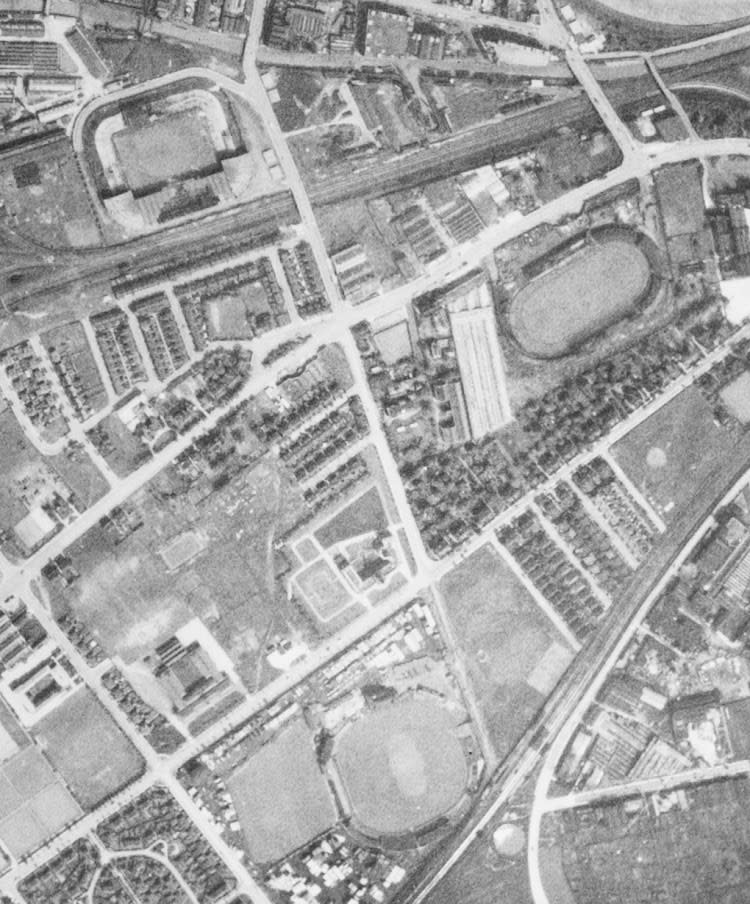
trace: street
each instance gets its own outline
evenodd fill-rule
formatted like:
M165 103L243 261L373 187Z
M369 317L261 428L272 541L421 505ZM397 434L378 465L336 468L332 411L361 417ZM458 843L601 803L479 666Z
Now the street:
M12 236L18 255L5 258L3 342L28 340L55 382L38 335L40 329L96 310L113 274L135 262L144 267L178 259L210 240L219 249L223 236L240 229L257 236L280 224L290 225L309 242L332 309L303 322L295 313L290 323L260 338L237 342L259 361L282 341L308 338L268 367L257 364L237 396L212 411L124 479L117 476L89 441L85 431L115 410L117 401L88 324L88 335L109 396L106 407L84 423L77 422L64 395L59 394L59 407L71 427L68 437L47 443L22 411L9 380L0 370L0 386L27 438L42 455L58 454L70 439L80 442L108 483L107 493L28 558L16 564L0 556L0 594L22 599L144 759L144 774L136 782L47 842L0 881L0 892L13 894L14 884L156 782L166 786L232 870L238 890L257 904L270 904L268 894L252 877L241 857L226 844L219 829L176 780L179 767L303 682L421 595L433 599L459 684L466 689L468 682L436 584L457 564L485 544L499 545L494 532L534 505L535 497L599 455L608 456L612 446L696 381L750 335L748 323L653 398L486 525L483 531L437 562L426 552L351 330L358 322L406 312L414 298L476 268L499 246L539 226L577 215L589 200L632 179L643 179L666 164L733 154L750 157L750 139L700 140L682 115L689 138L676 143L637 143L574 41L564 46L565 66L577 79L581 93L382 163L370 163L326 179L307 191L280 127L256 65L266 4L254 3L243 60L244 83L196 67L158 78L152 84L167 84L186 75L210 76L224 88L245 97L261 116L289 188L263 200L116 247L59 253L28 247ZM130 499L231 412L308 361L318 347L337 342L344 351L367 422L366 436L327 463L323 475L369 445L377 452L417 569L399 590L318 646L169 757L157 755L101 683L101 668L91 668L57 624L35 590L40 570L112 511ZM515 152L563 126L596 124L602 121L622 152L618 168L528 213L500 220L470 242L456 244L415 279L353 307L344 301L316 220L315 207L353 198L364 200L397 188L412 187ZM708 527L715 507L746 480L750 463L750 437L745 437L721 460L677 522L662 532L648 560L636 569L620 604L608 606L592 639L583 648L532 586L528 588L541 608L580 652L516 747L497 768L470 822L457 837L448 856L420 876L408 901L422 904L541 763L530 830L529 865L535 904L549 904L538 871L540 827L545 812L598 801L603 791L548 798L555 765L608 671L659 594ZM688 66L727 47L748 42L750 32L740 29L724 45L718 37L674 52L673 65ZM154 282L167 294L190 356L178 377L199 359L168 278ZM85 118L116 95L91 100L71 126L75 151L82 153ZM156 377L138 328L133 330L148 372L147 390L158 394L166 385ZM487 18L474 10L445 8L445 16L476 27ZM546 0L545 32L552 44L565 34ZM650 780L613 791L617 795L667 788L663 780ZM695 769L686 781L699 781L725 773ZM421 11L434 5L424 0L407 0L406 7ZM470 700L474 720L487 745L481 714ZM750 772L749 762L730 766L733 775ZM513 31L537 35L539 29L515 24ZM647 61L664 92L669 92L649 56ZM144 86L121 89L116 98L127 98ZM195 904L193 893L183 884L183 892ZM10 281L13 272L23 274L19 282ZM102 851L105 863L116 856Z

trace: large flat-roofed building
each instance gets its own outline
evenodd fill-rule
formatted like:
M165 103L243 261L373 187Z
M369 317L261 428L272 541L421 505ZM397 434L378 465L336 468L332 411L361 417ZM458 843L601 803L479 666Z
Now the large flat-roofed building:
M507 392L505 373L498 335L491 288L485 274L478 274L451 290L446 302L472 437L476 440L502 427L513 418Z

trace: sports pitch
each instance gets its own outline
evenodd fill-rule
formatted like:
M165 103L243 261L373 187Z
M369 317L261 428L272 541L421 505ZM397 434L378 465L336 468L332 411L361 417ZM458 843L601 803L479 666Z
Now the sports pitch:
M226 783L238 816L252 860L257 863L273 862L301 846L330 827L336 821L336 814L326 781L318 766L313 747L312 737L302 721L298 721L266 745L230 776Z
M579 344L610 326L632 311L648 290L650 279L650 267L647 258L634 243L619 238L598 244L589 244L573 253L564 261L533 279L511 300L508 317L511 330L523 350L533 357L554 358L570 353Z
M60 774L81 806L86 810L92 810L110 796L127 785L141 774L144 765L140 755L90 690L82 687L40 721L33 732L53 766Z
M34 746L29 746L14 755L0 766L0 838L13 856L19 858L32 851L58 832L68 823L80 817L82 811L39 751Z
M346 791L357 827L371 835L401 834L424 826L450 811L460 800L466 788L468 767L461 743L456 735L457 719L441 704L425 697L413 696L382 705L366 713L343 731L337 740L333 757Z
M512 748L561 676L573 656L571 649L497 551L487 544L465 559L442 579L440 588L452 632L467 670L472 689L497 756L501 758Z
M312 610L320 621L327 622L341 613L351 605L354 601L352 597L328 563L323 560L317 560L295 578L296 585Z
M690 386L639 425L612 448L614 457L628 476L654 507L668 525L675 521L700 491L709 475L723 457L730 455L736 440L731 431L715 423L712 408L695 386Z
M214 168L217 164L216 151L204 126L193 113L181 113L160 117L145 126L138 128L127 128L113 135L112 142L129 188L136 193L194 173Z

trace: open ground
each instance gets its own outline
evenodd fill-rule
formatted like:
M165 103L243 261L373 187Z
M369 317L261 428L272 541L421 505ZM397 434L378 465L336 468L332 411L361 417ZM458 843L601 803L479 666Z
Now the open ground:
M310 733L302 721L298 721L267 744L229 778L226 783L243 830L251 859L257 863L272 862L294 850L330 827L336 821L336 813L327 783L318 766Z
M515 744L572 658L572 651L496 551L488 544L475 552L446 576L440 586L449 620L493 745L499 757L504 756Z
M0 774L0 838L13 856L20 857L31 851L60 830L68 823L81 815L81 810L61 780L54 772L40 751L33 746L13 718L3 706L0 716L2 739Z
M34 467L48 468L61 479L76 496L83 507L87 507L104 495L108 488L105 479L84 451L80 450L75 459L68 458L65 453L44 457L40 455L27 439L9 407L0 399L0 530L10 531L28 512L20 499L17 482Z
M734 441L729 430L716 425L711 408L695 387L690 387L660 409L613 447L614 456L634 483L656 508L667 524L675 519L699 490L708 474Z
M750 875L746 854L750 841L750 825L746 817L750 793L747 777L729 778L685 789L682 805L665 814L654 815L649 799L642 798L579 808L548 816L542 831L546 838L555 832L562 848L563 867L577 904L598 904L605 901L616 901L621 904L658 900L668 904L742 904L750 895Z
M333 757L347 793L355 822L362 831L376 836L409 832L433 821L447 813L459 802L466 787L468 769L461 742L456 735L457 717L443 705L424 696L416 695L380 705L361 716L337 737Z
M566 260L535 278L518 292L511 302L508 315L511 330L524 351L535 357L557 357L572 351L584 341L605 329L633 311L648 289L650 280L650 269L648 259L634 243L619 239L596 244L589 244L573 253Z
M88 688L81 688L60 704L37 724L33 732L50 761L63 778L80 805L86 810L92 810L113 794L127 785L141 774L144 763L139 753Z
M275 582L274 537L292 527L303 509L300 495L269 457L243 472L221 488L196 496L173 471L165 472L132 499L144 524L123 540L97 525L67 551L82 577L70 587L54 594L55 611L69 607L90 626L104 649L131 662L142 657L194 617L199 617L232 659L239 674L252 688L272 675L261 675L263 666L258 654L265 637L271 634L288 634L295 611ZM161 553L179 536L192 529L201 545L200 553L170 572Z
M479 904L533 904L528 877L528 867L525 854L515 859L501 858L493 849L489 830L479 836L454 867L442 880L426 900L426 904Z
M33 150L24 147L23 154L6 154L0 166L0 195L3 199L5 222L22 234L49 247L92 246L100 244L101 238L87 189L68 138L62 132L57 136L36 144Z
M378 531L387 528L388 524L378 488L374 486L368 490L344 508L315 532L315 537L323 547L329 547L357 536L374 531Z

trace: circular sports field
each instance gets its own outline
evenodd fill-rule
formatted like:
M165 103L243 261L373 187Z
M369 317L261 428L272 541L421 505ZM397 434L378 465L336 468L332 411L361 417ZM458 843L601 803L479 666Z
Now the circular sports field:
M681 26L694 26L718 24L730 22L750 16L747 0L671 0L597 0L598 4L608 8L611 12L659 24Z
M369 835L398 835L423 826L451 810L460 800L467 784L468 766L460 741L455 734L456 718L437 701L419 697L407 697L368 711L342 732L334 749L334 760L348 796L355 825Z
M617 238L600 243L590 243L533 279L517 293L511 301L508 316L510 329L522 349L532 357L553 358L562 356L633 311L649 289L651 272L648 258L631 240Z

